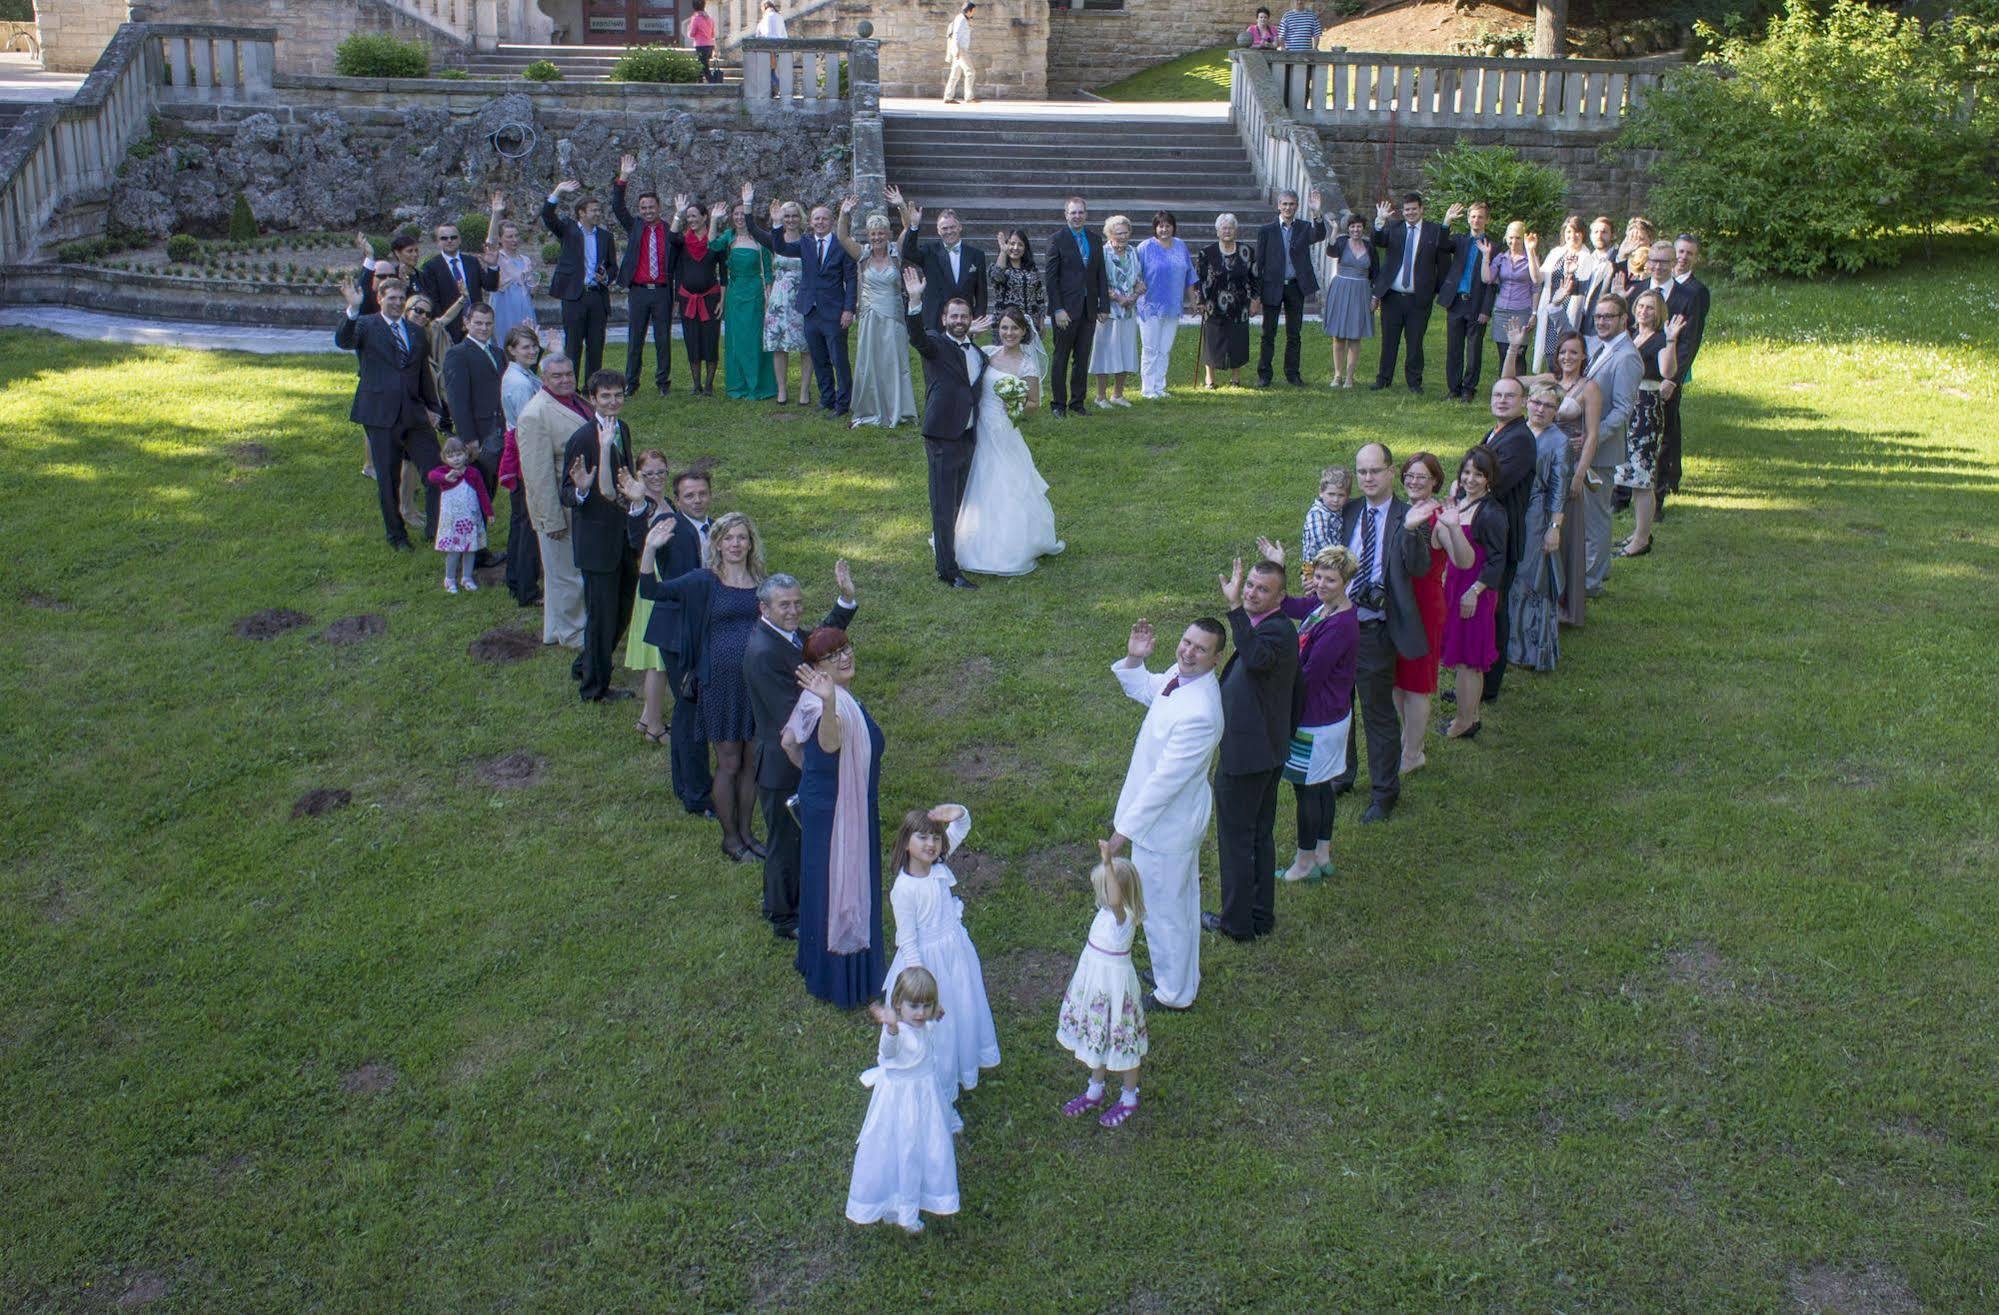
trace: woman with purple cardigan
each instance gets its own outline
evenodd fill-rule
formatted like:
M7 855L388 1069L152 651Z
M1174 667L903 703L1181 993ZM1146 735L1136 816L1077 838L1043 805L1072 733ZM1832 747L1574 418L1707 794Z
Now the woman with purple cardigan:
M1282 613L1299 622L1299 677L1294 687L1295 728L1283 776L1293 784L1296 797L1298 837L1293 865L1274 874L1287 882L1321 880L1333 872L1330 850L1335 804L1333 778L1344 768L1349 735L1359 636L1358 617L1346 588L1358 569L1351 550L1336 544L1322 549L1310 562L1312 593L1284 599ZM1282 564L1282 545L1259 539L1262 556Z

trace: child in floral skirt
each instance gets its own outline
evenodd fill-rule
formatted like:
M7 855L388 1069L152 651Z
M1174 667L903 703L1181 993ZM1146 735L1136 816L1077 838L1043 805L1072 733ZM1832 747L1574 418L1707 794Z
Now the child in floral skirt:
M1090 873L1098 907L1086 944L1063 998L1056 1039L1092 1070L1086 1092L1063 1105L1063 1114L1075 1118L1105 1105L1107 1071L1117 1071L1123 1079L1121 1097L1097 1119L1101 1127L1116 1128L1136 1111L1139 1098L1138 1074L1141 1060L1149 1047L1140 983L1129 956L1136 929L1146 916L1138 871L1128 859L1111 857L1108 841L1099 842L1102 860Z

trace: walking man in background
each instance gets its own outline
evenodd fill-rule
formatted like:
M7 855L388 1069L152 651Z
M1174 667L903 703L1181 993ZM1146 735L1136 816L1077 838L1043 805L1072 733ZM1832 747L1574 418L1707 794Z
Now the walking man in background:
M962 77L962 103L975 103L975 71L971 56L971 18L977 6L972 0L967 1L947 29L947 74L943 96L944 102L948 104L960 100L953 92Z

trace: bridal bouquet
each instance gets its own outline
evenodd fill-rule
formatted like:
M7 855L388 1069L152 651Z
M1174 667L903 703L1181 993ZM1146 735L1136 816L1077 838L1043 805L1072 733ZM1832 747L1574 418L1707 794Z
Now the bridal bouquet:
M1002 403L1009 419L1018 422L1022 416L1026 405L1029 390L1025 381L1019 377L995 371L996 376L990 384L995 394Z

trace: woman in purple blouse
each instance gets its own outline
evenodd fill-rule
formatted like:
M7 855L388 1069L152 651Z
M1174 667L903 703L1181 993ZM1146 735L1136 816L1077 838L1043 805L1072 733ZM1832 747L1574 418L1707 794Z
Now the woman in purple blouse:
M1321 880L1333 872L1330 849L1335 803L1333 779L1345 766L1359 638L1358 617L1346 588L1358 569L1353 553L1337 543L1321 550L1310 562L1311 593L1284 600L1281 611L1299 623L1298 720L1282 775L1294 785L1298 834L1293 864L1275 876L1290 882ZM1283 563L1282 545L1259 539L1259 549L1266 558Z
M1160 210L1153 217L1153 237L1140 244L1137 251L1144 288L1137 307L1142 348L1140 371L1141 397L1149 400L1167 397L1167 375L1180 317L1198 283L1191 249L1177 238L1177 219L1170 211Z

